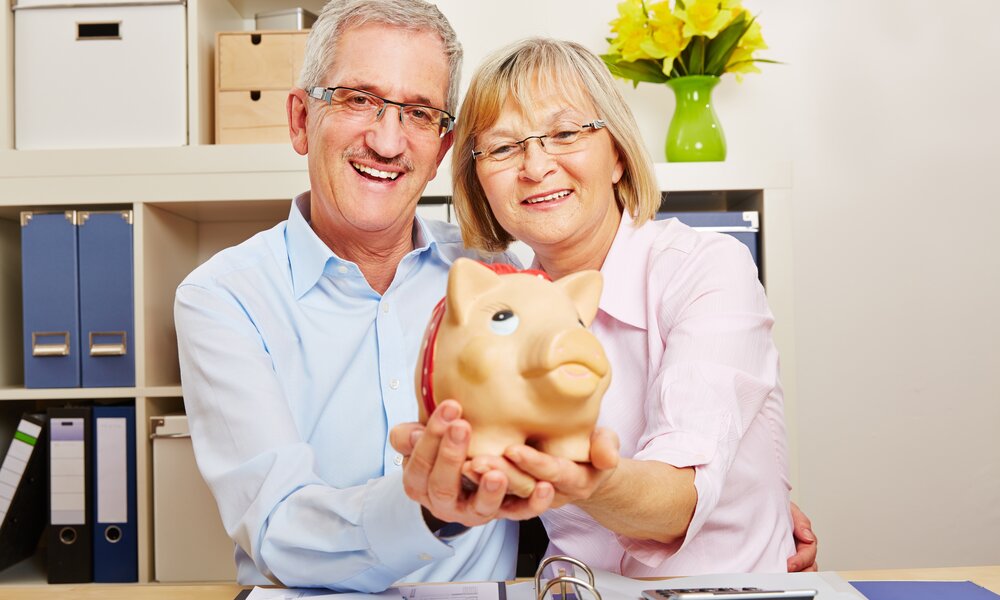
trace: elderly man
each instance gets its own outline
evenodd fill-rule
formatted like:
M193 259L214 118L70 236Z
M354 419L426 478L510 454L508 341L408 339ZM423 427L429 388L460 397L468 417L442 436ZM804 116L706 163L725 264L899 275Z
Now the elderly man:
M448 268L455 258L466 254L456 228L414 217L417 202L451 144L461 53L454 31L435 6L415 0L373 1L330 2L311 33L299 86L288 95L291 143L299 154L307 154L311 189L294 199L288 220L216 256L193 272L177 290L175 311L184 393L198 465L216 498L226 530L235 541L239 582L246 584L281 583L290 586L324 586L339 590L379 591L399 580L486 580L512 577L517 543L517 525L503 520L467 531L438 521L405 495L401 481L402 459L387 443L389 427L417 419L411 375L424 323L445 287ZM507 489L499 473L500 487L480 497L495 509Z
M389 445L388 431L397 424L417 419L411 376L426 319L445 288L448 269L455 258L466 255L457 228L415 217L417 201L451 145L462 52L454 32L437 8L421 0L339 0L326 6L310 34L300 81L287 100L292 147L308 157L310 189L293 200L288 220L220 253L190 274L177 290L175 314L184 395L198 465L216 499L227 532L234 540L239 583L327 587L337 590L379 591L398 581L498 580L513 577L517 540L517 523L503 519L537 516L551 504L551 486L539 485L535 496L515 504L503 503L508 481L500 471L486 473L476 494L461 493L455 461L443 459L427 471L451 493L437 517L406 496L402 482L403 458ZM438 410L429 424L444 458L463 456L468 433L455 413ZM484 514L501 518L468 529Z

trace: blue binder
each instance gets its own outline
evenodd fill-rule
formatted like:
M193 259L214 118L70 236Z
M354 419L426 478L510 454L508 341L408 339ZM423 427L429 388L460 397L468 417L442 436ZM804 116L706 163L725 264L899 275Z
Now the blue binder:
M78 213L80 322L82 387L133 387L135 383L133 275L133 240L132 211L82 211Z
M24 364L25 388L63 388L80 386L78 278L76 211L55 212L21 212L22 278L24 340Z
M704 212L661 212L656 215L656 220L675 218L694 229L726 233L737 239L747 246L759 272L761 268L759 256L759 216L757 211L727 211L723 212L708 211Z
M135 408L131 406L94 406L93 411L93 450L92 488L94 493L93 512L93 581L98 582L138 582L136 482Z

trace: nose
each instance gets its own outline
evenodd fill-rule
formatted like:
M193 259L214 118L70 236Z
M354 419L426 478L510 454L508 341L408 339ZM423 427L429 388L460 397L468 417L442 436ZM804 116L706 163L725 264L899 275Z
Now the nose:
M524 146L522 167L520 174L522 178L532 181L541 181L556 168L553 157L546 152L544 148L544 141L539 137L531 137L522 142ZM537 141L537 144L532 144L533 141Z
M404 152L407 142L406 134L403 128L401 110L398 106L386 104L376 115L374 122L369 127L365 137L365 141L369 148L381 156L391 158L398 156ZM386 114L390 108L395 109L397 113L395 117Z

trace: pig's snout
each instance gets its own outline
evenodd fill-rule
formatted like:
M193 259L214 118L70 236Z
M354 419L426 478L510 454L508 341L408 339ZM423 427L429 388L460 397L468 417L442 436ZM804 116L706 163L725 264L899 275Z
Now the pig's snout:
M609 364L601 346L595 337L584 328L563 330L550 337L537 339L537 347L523 355L522 374L528 378L547 376L565 380L571 385L573 379L584 379L596 382L603 378L609 371Z

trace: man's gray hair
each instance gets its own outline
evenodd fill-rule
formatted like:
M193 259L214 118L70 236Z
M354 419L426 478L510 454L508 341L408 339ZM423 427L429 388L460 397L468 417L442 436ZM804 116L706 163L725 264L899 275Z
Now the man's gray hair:
M449 66L449 77L446 110L454 115L457 109L462 57L462 48L453 29L448 21L436 6L422 0L330 0L323 9L313 27L307 42L305 58L298 80L298 87L305 89L312 86L323 85L323 79L333 66L337 44L346 30L367 24L382 24L417 31L427 31L437 34L442 41Z

